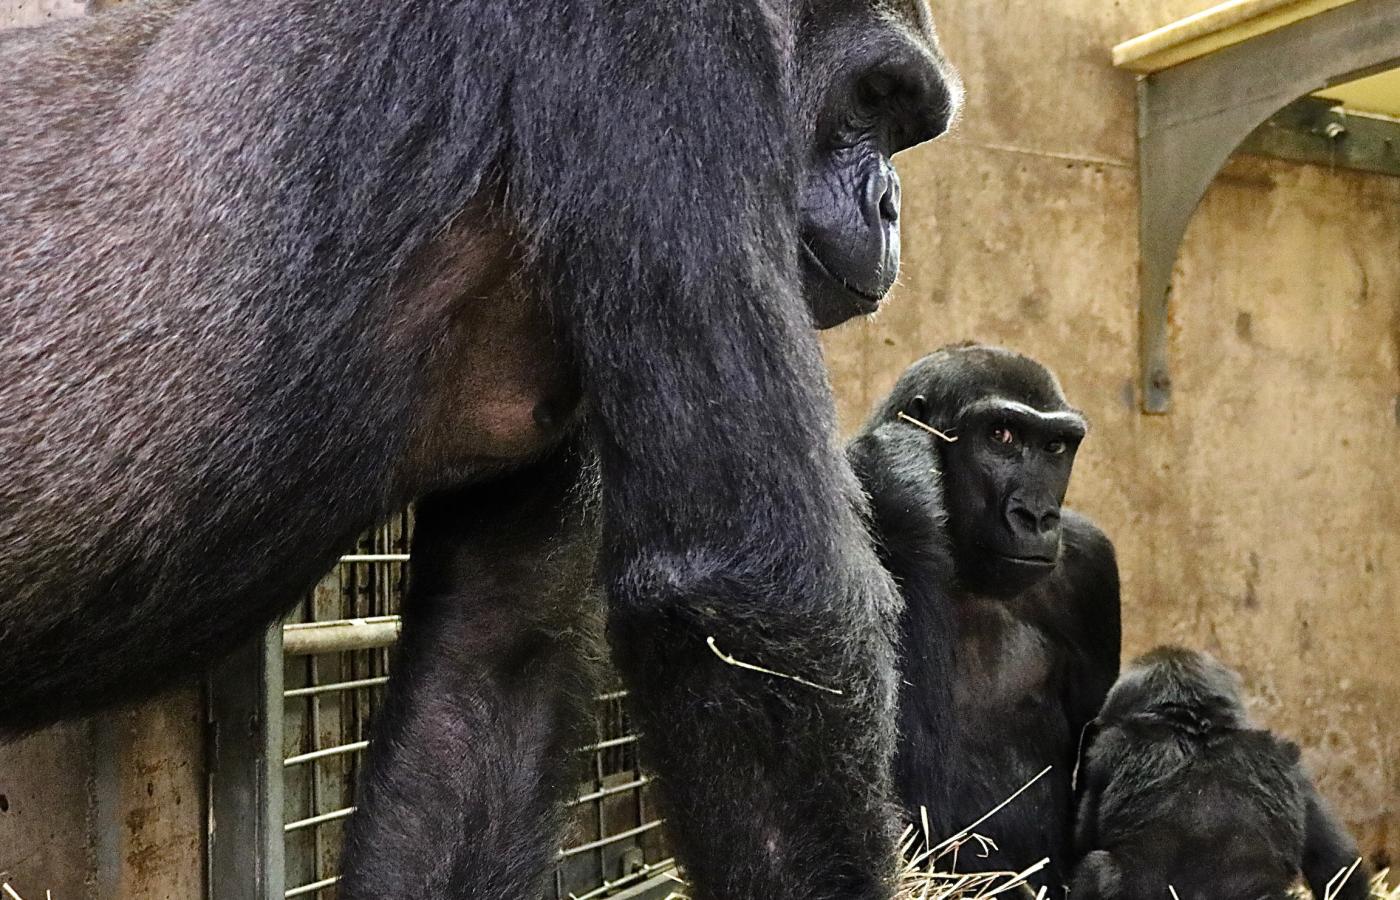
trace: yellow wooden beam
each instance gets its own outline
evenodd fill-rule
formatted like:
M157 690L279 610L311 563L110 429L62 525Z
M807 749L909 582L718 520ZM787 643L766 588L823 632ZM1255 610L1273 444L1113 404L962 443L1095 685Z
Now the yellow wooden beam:
M1120 44L1113 49L1113 62L1115 66L1143 74L1159 71L1265 34L1354 1L1350 0L1228 0L1213 7Z

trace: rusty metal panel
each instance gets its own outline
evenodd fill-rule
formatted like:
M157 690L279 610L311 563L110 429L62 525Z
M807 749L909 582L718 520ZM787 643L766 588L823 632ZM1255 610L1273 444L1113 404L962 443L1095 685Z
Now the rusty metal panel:
M94 898L196 898L204 895L203 860L204 722L202 696L197 689L187 688L169 692L135 709L114 711L95 718L90 732L93 763L90 780L93 881Z

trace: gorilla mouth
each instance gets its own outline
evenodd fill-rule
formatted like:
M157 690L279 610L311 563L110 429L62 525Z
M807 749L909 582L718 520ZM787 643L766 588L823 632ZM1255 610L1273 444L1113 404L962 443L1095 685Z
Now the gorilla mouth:
M1018 566L1043 568L1056 566L1056 560L1052 557L1037 555L1018 555L999 553L994 554L1001 560Z
M878 294L859 289L843 278L833 272L810 245L806 239L800 241L803 257L826 281L846 294L860 314L874 313L886 297L885 293Z

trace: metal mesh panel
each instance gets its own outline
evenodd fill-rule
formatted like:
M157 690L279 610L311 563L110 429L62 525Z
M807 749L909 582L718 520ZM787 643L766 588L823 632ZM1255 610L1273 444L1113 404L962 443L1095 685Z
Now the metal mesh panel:
M283 828L285 845L286 897L335 898L340 848L346 823L354 811L354 788L369 735L369 724L389 678L389 650L397 633L399 605L405 586L412 515L404 513L369 535L306 597L284 626ZM579 749L588 769L571 808L571 826L543 900L590 899L621 893L631 896L664 896L668 891L666 873L674 866L662 843L659 815L637 753L637 736L626 713L623 690L612 690L597 697L594 741Z

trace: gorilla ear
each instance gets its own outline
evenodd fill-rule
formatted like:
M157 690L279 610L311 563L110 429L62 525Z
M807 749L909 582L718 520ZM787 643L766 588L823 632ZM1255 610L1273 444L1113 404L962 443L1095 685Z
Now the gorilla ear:
M908 414L912 417L927 424L928 404L927 398L924 395L918 394L910 401Z

